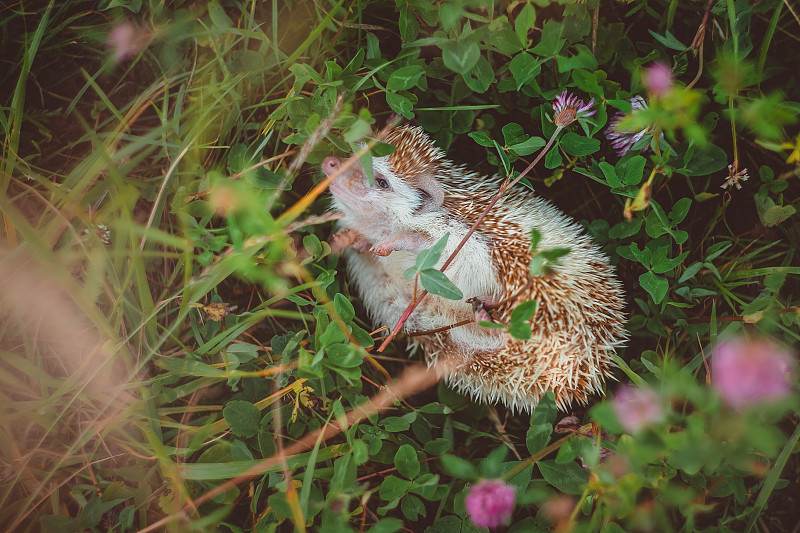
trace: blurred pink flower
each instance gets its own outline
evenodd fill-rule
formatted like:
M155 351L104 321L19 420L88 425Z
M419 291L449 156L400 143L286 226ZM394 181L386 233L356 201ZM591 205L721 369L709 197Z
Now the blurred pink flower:
M106 44L113 52L114 61L118 63L125 59L139 54L142 50L150 37L151 33L136 25L128 21L115 25L109 32L106 40Z
M657 392L650 388L642 388L631 386L623 386L617 392L612 401L612 408L625 431L632 434L663 420L665 415L662 401Z
M781 398L791 391L790 381L794 370L794 359L792 355L773 342L757 339L752 340L736 339L718 345L711 361L712 379L712 386L729 405L738 411L751 405Z
M511 518L515 503L515 489L500 480L481 480L480 482L472 486L465 500L465 507L470 517L475 524L482 527L495 528L506 524Z
M579 118L586 117L594 115L597 112L591 109L594 104L593 97L586 105L574 95L565 91L557 96L552 104L554 112L553 123L557 126L564 127L570 124Z
M667 93L671 88L673 84L671 70L666 64L659 62L655 62L645 70L644 77L644 83L651 95L659 97Z

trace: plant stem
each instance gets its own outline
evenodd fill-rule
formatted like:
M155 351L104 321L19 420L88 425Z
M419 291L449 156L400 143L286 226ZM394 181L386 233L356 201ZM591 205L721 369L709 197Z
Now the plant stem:
M552 146L564 126L557 126L554 132L543 149L538 154L536 158L513 180L509 182L508 176L500 186L497 192L480 215L442 266L441 271L444 272L452 262L479 225L481 224L491 210L499 200L506 190L516 184L533 169ZM429 292L423 290L418 297L412 301L403 313L401 317L390 333L378 349L377 352L382 352L399 332L412 313Z
M524 470L528 466L540 460L559 448L568 441L577 436L583 436L592 428L592 424L586 424L578 429L578 430L552 443L518 464L503 475L503 479L509 480Z

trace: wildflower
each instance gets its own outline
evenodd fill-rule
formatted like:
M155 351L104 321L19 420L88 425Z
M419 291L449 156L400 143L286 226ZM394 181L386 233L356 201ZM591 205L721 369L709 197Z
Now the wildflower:
M629 116L622 112L618 112L611 120L611 122L605 133L608 140L612 142L612 146L617 152L620 157L625 155L638 141L651 131L651 126L639 131L621 131L618 126L620 122ZM636 96L627 100L631 103L632 113L635 113L637 110L648 109L646 101L640 96ZM644 146L641 151L645 151L650 146Z
M660 62L656 62L646 69L644 75L644 83L650 94L655 96L660 97L667 93L671 88L673 84L671 69L665 64Z
M552 105L554 112L553 123L559 127L564 127L570 124L579 118L595 115L596 111L590 111L595 102L593 98L586 105L574 95L570 94L566 91L556 97Z
M639 388L631 386L625 386L618 390L612 402L612 408L625 431L629 433L635 433L649 426L660 422L665 416L663 405L657 392L650 388Z
M728 175L724 183L720 187L726 190L730 185L732 189L735 186L737 190L741 190L742 186L740 182L747 181L749 177L746 167L740 171L737 170L737 165L728 165Z
M793 371L793 357L774 343L764 340L748 340L738 339L719 344L712 358L712 386L728 404L736 410L740 410L751 405L781 398L791 391L790 381Z
M515 504L515 489L500 480L483 480L471 487L465 499L465 507L470 517L475 524L482 527L495 528L504 525L510 520Z
M118 63L126 58L138 55L144 47L151 35L151 33L132 23L127 21L116 25L110 30L107 36L106 44L113 52L114 61Z

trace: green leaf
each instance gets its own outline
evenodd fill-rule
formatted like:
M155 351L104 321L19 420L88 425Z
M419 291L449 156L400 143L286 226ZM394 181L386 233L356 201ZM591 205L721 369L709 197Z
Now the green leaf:
M668 48L679 51L687 50L687 47L683 44L672 34L667 29L664 36L658 34L651 30L647 31L662 44Z
M682 283L690 279L698 273L702 269L703 263L699 262L696 262L686 268L686 269L681 276L677 282Z
M546 145L546 141L540 137L532 137L520 143L508 146L509 151L516 156L525 156L530 155Z
M511 122L502 127L502 133L505 145L507 146L519 143L525 141L528 137L523 128L519 123Z
M545 167L549 169L553 169L559 167L562 163L562 157L559 148L559 139L554 145L546 155L545 158Z
M584 156L592 154L596 152L600 149L600 141L596 139L584 137L573 132L569 132L564 135L560 141L560 146L569 154L577 156Z
M687 214L691 205L691 199L687 198L682 198L676 202L670 212L669 217L671 221L673 226L678 224L683 221Z
M327 356L327 362L341 368L354 368L359 366L363 361L364 356L363 351L351 344L345 343L335 343L325 348L325 352ZM332 323L331 325L336 325Z
M586 70L579 68L572 70L571 76L573 80L578 88L590 94L602 97L603 91L594 75ZM561 69L561 62L559 66ZM561 58L559 55L559 61Z
M494 146L494 142L485 131L476 131L468 134L475 142L482 146L486 147L490 147Z
M418 65L409 65L400 68L391 74L386 86L387 90L391 91L408 90L415 86L424 74L424 70L422 66Z
M513 337L522 340L528 340L531 336L531 326L526 322L531 319L535 312L537 307L537 302L534 300L530 300L518 305L511 313L508 331Z
M541 71L541 62L528 53L523 51L516 55L509 64L509 68L516 83L516 89L519 90L522 86L526 85L534 79ZM530 4L525 5L530 7Z
M426 533L474 533L474 530L470 531L462 530L462 520L460 517L452 515L447 515L436 519L426 531Z
M526 446L530 454L535 454L542 450L547 444L549 442L553 427L550 423L542 423L529 428L526 434Z
M727 167L728 153L723 149L713 144L709 144L691 154L691 150L687 152L684 160L685 168L680 171L689 176L703 176L717 172Z
M558 73L571 72L586 72L586 70L592 71L596 69L598 65L596 60L590 49L585 46L577 43L574 47L578 53L569 57L558 55L557 60ZM592 86L590 81L585 78L582 81L590 82L588 86L591 89L587 91L591 94L597 94L602 96L602 91L596 83Z
M558 55L567 40L561 37L563 32L563 27L562 23L554 20L547 20L543 25L541 41L532 49L532 53L546 57L552 57Z
M536 19L536 13L532 4L526 3L523 8L516 17L514 30L522 46L526 48L529 46L528 37L527 37L530 30L534 28Z
M494 79L494 71L486 58L481 55L475 65L466 73L462 74L463 79L469 88L475 92L480 93L484 93L489 87Z
M403 7L400 12L398 21L401 39L403 42L408 43L414 41L419 33L419 23L414 13L407 7Z
M537 308L538 303L534 300L529 300L516 306L511 314L510 319L511 323L530 320L533 316Z
M400 432L408 430L410 427L410 423L406 418L400 417L388 417L381 420L381 422L385 429L390 432Z
M669 285L668 281L664 278L655 274L651 270L646 273L641 275L639 278L640 285L650 294L655 304L659 304L663 300L667 293Z
M388 501L394 500L404 495L412 483L410 481L399 478L395 476L388 476L382 483L379 492L381 499Z
M171 374L177 376L219 377L225 374L225 370L191 359L166 357L158 358L156 365L166 370Z
M385 94L387 103L392 109L392 110L408 119L412 119L415 115L413 112L413 103L407 98L397 93L387 91Z
M323 332L319 337L321 346L326 346L345 341L347 338L347 334L342 329L338 323L331 321L333 322L328 323Z
M431 247L431 248L421 251L416 258L416 271L420 271L432 268L439 260L445 248L451 233L448 232Z
M416 496L412 494L409 494L402 499L401 504L401 510L406 518L411 521L416 521L421 517L426 517L426 508L422 501Z
M443 272L431 268L420 271L420 280L425 290L432 294L437 295L452 300L460 300L464 297L462 291L451 282Z
M238 436L251 437L257 434L260 429L261 412L256 406L249 402L238 400L232 400L227 402L223 410L223 416L232 432Z
M477 471L472 463L459 457L452 455L442 455L440 460L445 471L452 476L460 479L469 480L474 480L477 476Z
M424 451L431 455L441 455L449 451L452 447L452 442L448 439L442 438L438 438L431 441L426 442L424 446Z
M420 464L417 457L417 453L412 446L408 444L405 444L400 447L395 455L394 463L399 473L409 479L413 479L420 473Z
M509 157L503 148L495 141L493 141L494 146L497 152L503 166L505 174L508 175L511 169Z
M224 29L231 28L234 24L223 8L217 0L213 0L207 4L209 17L216 28Z
M559 490L568 494L581 494L585 485L589 479L589 470L581 467L576 462L572 462L564 464L556 464L553 459L545 461L539 461L537 465L544 479Z
M481 57L480 50L477 44L461 40L462 41L452 41L443 47L443 52L442 57L445 66L455 72L464 75L468 73L478 62L479 58Z
M547 423L552 425L555 422L558 412L555 401L555 396L552 391L548 391L541 399L535 408L531 416L530 426L534 426L538 424L542 424Z
M530 248L531 252L536 252L541 241L542 235L540 231L536 228L531 228L531 241Z
M679 265L683 262L688 255L688 251L684 252L675 258L668 258L666 255L667 246L663 249L665 253L656 253L653 258L652 271L659 274L671 272Z
M622 183L616 173L614 166L604 161L599 163L598 167L599 166L605 177L606 181L610 187L615 188L621 187Z
M277 189L283 179L281 176L263 167L259 167L247 172L243 175L246 182L255 187L260 189L269 190ZM284 188L284 190L288 190L291 185L287 183Z
M627 185L637 185L642 181L646 159L640 155L636 155L626 162L623 183Z
M727 241L721 241L709 247L706 253L706 261L712 261L721 255L724 251L730 247L734 243Z
M359 141L369 134L371 127L369 123L365 119L359 118L346 129L344 136L345 143L354 143Z
M528 340L532 335L531 326L524 322L519 322L521 323L509 324L508 329L509 334L513 337L520 340Z
M373 146L369 152L375 157L383 157L389 155L394 152L396 148L394 145L379 141L377 141Z
M355 311L351 302L341 293L337 293L334 298L334 307L337 313L343 321L347 322L352 321L355 316Z

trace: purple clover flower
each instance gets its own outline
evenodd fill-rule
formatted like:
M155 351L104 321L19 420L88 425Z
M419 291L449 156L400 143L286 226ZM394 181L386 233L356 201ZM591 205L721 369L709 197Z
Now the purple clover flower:
M641 388L630 386L622 386L612 400L612 408L626 433L634 434L647 427L660 422L665 418L663 403L657 392L650 388Z
M615 114L605 132L607 139L612 142L612 146L617 152L620 157L624 156L642 137L650 131L649 127L639 131L621 131L617 125L628 115L620 111ZM646 101L640 96L635 96L627 100L631 103L631 114L642 109L649 109ZM642 153L647 150L650 146L646 146L642 149Z
M765 340L752 340L736 339L719 344L712 358L712 386L720 395L726 403L736 410L742 410L753 405L778 399L789 394L792 388L790 382L794 369L794 357L775 343Z
M465 499L465 507L471 519L478 526L489 528L495 528L506 524L511 519L515 503L515 489L500 480L482 480L470 488L469 492Z
M552 104L554 112L553 123L559 127L564 127L570 124L579 118L595 115L596 111L590 109L595 105L593 97L586 105L574 95L565 91L556 97Z
M619 129L619 123L630 115L619 111L611 119L610 124L605 133L608 140L612 142L612 146L617 152L620 157L624 156L639 140L652 131L652 125L639 131L627 131ZM627 100L631 103L631 115L639 110L648 109L647 102L640 96L635 96ZM640 150L644 152L651 147L647 145ZM660 139L664 138L663 133L659 133Z

